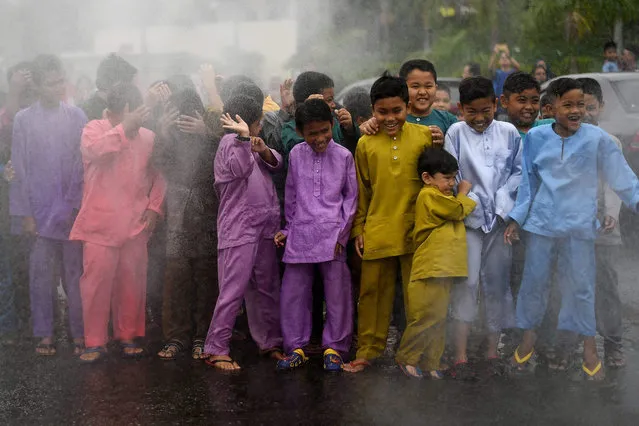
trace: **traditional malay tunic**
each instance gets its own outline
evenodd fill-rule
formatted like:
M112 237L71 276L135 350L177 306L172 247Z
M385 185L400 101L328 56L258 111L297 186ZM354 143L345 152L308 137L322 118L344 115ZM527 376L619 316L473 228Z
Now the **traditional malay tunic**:
M61 102L57 108L45 108L39 102L18 113L14 120L12 143L12 162L15 169L15 177L10 188L10 215L35 218L37 236L31 248L29 277L30 287L31 315L34 335L38 337L48 337L53 335L53 302L56 289L55 263L60 262L60 271L68 301L70 329L73 338L81 338L83 334L82 313L79 286L79 280L82 273L82 248L80 243L69 240L69 233L81 201L83 176L80 146L82 130L87 120L81 109Z
M311 292L314 276L314 268L318 268L323 281L326 304L326 320L323 331L322 346L343 353L350 349L352 334L353 308L350 272L346 263L346 249L357 204L357 182L354 159L348 150L331 140L324 153L316 153L307 143L297 144L289 154L289 165L285 195L286 226L283 232L287 237L283 261L286 265L282 284L281 303L282 329L285 351L289 353L308 344L311 336L312 323L311 314L312 297ZM335 249L338 242L343 248L343 253L336 258Z
M155 134L151 131L142 127L134 137L128 138L121 123L114 127L109 120L94 120L87 125L82 136L82 152L85 174L85 185L82 206L70 238L84 242L84 272L80 283L85 324L85 343L87 347L105 346L108 341L109 314L112 313L113 334L115 340L129 340L145 335L145 312L148 253L147 244L150 234L145 228L143 216L148 209L161 215L166 187L164 179L150 164Z
M205 344L205 353L212 355L228 355L233 327L243 300L246 304L250 332L261 351L281 347L282 341L280 325L280 285L279 266L273 239L280 226L280 209L271 174L282 168L282 157L274 150L270 149L278 164L273 166L263 161L260 155L251 151L251 142L240 141L235 134L227 134L221 140L214 162L215 185L219 200L218 223L218 270L219 294Z

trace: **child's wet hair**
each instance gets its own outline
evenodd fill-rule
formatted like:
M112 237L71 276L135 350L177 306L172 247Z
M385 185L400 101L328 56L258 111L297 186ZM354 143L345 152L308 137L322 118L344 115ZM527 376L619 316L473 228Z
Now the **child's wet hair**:
M64 73L64 67L62 61L57 56L48 54L39 55L33 60L32 77L33 82L37 85L41 84L43 81L45 73L50 72L57 72Z
M345 95L343 103L345 108L350 112L355 122L360 118L367 120L373 116L371 100L369 93L363 88L356 88L351 90Z
M176 107L181 115L186 115L194 117L196 116L196 112L203 116L205 112L205 107L197 91L192 89L186 89L171 95L169 99L170 104Z
M554 101L558 99L568 92L574 90L582 90L582 86L578 80L571 78L558 78L550 83L546 90L546 92L554 97Z
M230 99L233 95L233 92L238 85L242 83L247 83L256 84L250 77L243 75L233 75L223 79L219 86L219 94L222 101L224 103Z
M472 77L473 76L474 77L482 75L481 74L481 67L478 63L474 62L469 62L465 65L469 67L469 71Z
M263 106L264 100L264 94L262 90L256 84L252 82L248 82L244 81L236 85L231 92L230 97L242 95L250 97Z
M578 78L577 80L581 85L582 89L584 93L595 97L600 104L603 103L603 94L601 86L598 81L592 78Z
M101 61L97 69L96 86L99 90L108 90L118 83L131 83L138 72L136 68L124 59L115 54L111 54Z
M308 71L300 74L295 81L293 88L293 96L296 103L300 104L306 101L311 95L318 94L322 94L323 90L335 87L334 86L334 82L328 75L318 72L312 71Z
M554 102L556 98L555 96L547 92L545 92L540 101L540 107L542 110L545 106L554 104Z
M114 114L120 114L124 112L127 104L131 112L140 107L143 103L143 98L141 93L135 85L131 83L120 83L112 87L107 93L107 107L108 111Z
M428 173L430 176L434 176L436 173L449 174L457 172L459 169L458 163L454 156L447 151L439 147L427 147L420 155L418 159L418 164L417 171L420 178L424 172Z
M424 72L428 72L432 74L436 83L437 81L437 74L434 65L429 61L421 59L414 59L406 62L401 66L399 72L399 76L406 79L411 72L416 69Z
M255 99L245 95L232 96L227 102L224 103L224 114L229 114L234 120L237 114L250 126L261 120L262 114L262 104L258 103Z
M478 99L489 98L495 100L495 93L492 81L484 77L478 76L480 77L472 77L462 80L459 87L460 101L462 105L468 104Z
M387 70L382 76L373 83L370 94L371 104L374 106L377 101L388 98L399 97L408 105L409 99L409 94L405 79L401 77L392 76Z
M333 117L332 112L327 103L319 99L310 99L297 106L295 113L295 120L296 128L299 132L303 132L305 126L312 122L328 122L333 123Z
M437 91L443 91L447 93L449 97L451 96L451 92L450 88L446 85L442 83L437 85Z
M539 93L541 90L539 82L534 78L531 74L520 71L511 74L507 77L504 83L503 90L503 94L507 97L513 94L520 94L526 90L533 89Z

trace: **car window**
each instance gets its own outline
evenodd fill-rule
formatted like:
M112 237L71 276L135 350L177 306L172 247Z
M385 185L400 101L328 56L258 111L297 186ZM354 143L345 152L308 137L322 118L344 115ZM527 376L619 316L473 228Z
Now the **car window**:
M611 82L624 108L628 112L639 113L639 79L634 79L632 80L624 80Z

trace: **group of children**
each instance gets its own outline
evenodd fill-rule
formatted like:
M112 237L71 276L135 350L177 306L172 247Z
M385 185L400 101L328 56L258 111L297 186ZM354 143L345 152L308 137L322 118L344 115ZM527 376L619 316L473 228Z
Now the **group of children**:
M162 220L168 228L164 323L166 344L158 356L172 360L190 344L195 358L224 371L241 369L229 353L237 315L245 305L250 334L262 353L276 360L277 370L295 369L308 362L316 287L321 282L326 313L321 345L325 371L361 372L384 354L397 281L401 280L407 325L396 354L397 365L410 377L441 379L447 369L453 378L472 378L477 370L469 363L468 343L473 323L482 318L486 329L485 361L495 374L500 366L498 346L502 332L516 327L524 330L522 341L507 364L515 371L527 369L535 353L536 331L546 314L558 316L558 329L584 336L583 370L588 378L604 377L594 342L596 328L604 336L607 365L622 366L620 315L611 250L618 240L604 242L618 227L619 198L636 212L639 201L639 182L610 136L595 125L604 102L596 80L557 79L546 89L552 121L539 120L540 86L531 74L510 72L497 99L492 80L477 76L464 79L459 88L461 122L444 108L451 95L439 89L433 63L414 59L403 64L397 77L386 73L374 83L369 94L350 93L343 108L335 103L333 81L323 73L307 72L282 87L282 98L295 107L264 113L265 96L249 79L230 79L219 93L212 77L207 88L211 104L206 109L190 86L173 81L155 83L145 100L131 81L118 81L106 90L104 116L89 123L83 111L60 102L64 78L60 61L49 56L36 59L34 79L41 100L16 115L13 134L11 215L22 217L24 231L33 235L30 272L34 334L42 339L36 351L53 355L52 302L54 260L61 258L73 336L82 362L94 362L106 356L110 311L114 339L120 341L125 358L145 353L137 338L144 336L147 242ZM560 312L546 313L547 294L555 268L562 297ZM449 318L452 323L452 365L443 364ZM352 345L354 319L357 323L357 354L345 364ZM525 258L521 287L511 268ZM494 120L500 101L511 123ZM193 150L179 147L192 136ZM217 284L217 302L207 289ZM556 363L565 365L566 353Z

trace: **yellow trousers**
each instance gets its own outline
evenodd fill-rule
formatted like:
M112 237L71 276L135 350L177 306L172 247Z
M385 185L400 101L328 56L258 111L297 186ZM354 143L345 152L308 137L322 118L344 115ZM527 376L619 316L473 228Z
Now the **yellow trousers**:
M379 357L385 349L389 326L392 313L398 269L401 269L402 283L404 294L404 306L407 306L407 284L410 278L413 254L409 254L401 256L362 261L360 293L358 307L358 345L357 358L370 360Z
M425 371L438 370L445 347L446 335L446 325L451 286L453 282L453 278L430 278L410 282L406 293L408 301L407 308L407 327L403 335L396 357L397 362L405 365L418 366Z

